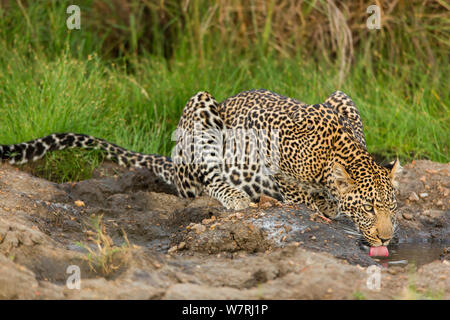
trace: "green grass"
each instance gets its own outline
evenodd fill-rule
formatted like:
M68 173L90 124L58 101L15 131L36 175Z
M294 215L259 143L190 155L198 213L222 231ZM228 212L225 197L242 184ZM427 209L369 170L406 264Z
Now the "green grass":
M243 90L264 88L310 103L321 103L335 90L342 90L352 97L360 111L364 125L369 151L384 159L400 158L403 162L423 158L443 162L449 162L448 148L450 141L448 59L445 55L437 57L440 68L431 68L421 60L410 57L408 65L393 65L384 58L368 61L363 53L356 53L353 64L342 85L338 80L339 67L314 56L305 60L304 54L285 57L259 47L237 54L232 50L203 50L201 56L192 53L188 40L181 38L173 56L168 59L161 54L146 52L109 59L100 53L101 40L91 30L69 31L65 28L65 15L60 12L66 7L52 3L32 5L26 11L29 18L23 19L21 10L0 11L3 17L0 21L0 123L0 144L8 144L21 142L56 132L75 132L95 135L135 151L169 155L172 147L171 135L178 122L181 111L189 98L200 90L209 91L220 101ZM96 165L100 158L96 152L84 156L74 156L80 152L68 151L57 158L49 155L37 171L43 176L59 181L75 180L87 178L91 169L86 163ZM50 177L49 171L60 172ZM28 19L35 28L29 28Z
M78 181L90 179L92 176L94 169L100 166L101 162L105 159L104 155L98 150L81 150L64 150L57 152L52 152L45 155L44 158L35 162L19 165L21 169L40 177L44 177L49 180L57 183L61 183L71 181Z

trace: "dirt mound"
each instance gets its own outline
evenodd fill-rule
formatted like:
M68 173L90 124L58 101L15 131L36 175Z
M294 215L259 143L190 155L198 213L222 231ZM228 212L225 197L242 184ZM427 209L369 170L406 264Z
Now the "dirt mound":
M418 160L405 166L400 178L399 230L389 251L396 260L373 260L355 235L345 232L353 227L345 216L328 223L303 206L279 206L274 202L239 212L227 211L214 199L203 197L191 200L178 198L171 187L163 184L146 170L121 170L119 176L109 176L111 164L105 164L106 170L99 170L94 179L77 183L55 184L29 175L6 164L0 166L0 298L53 299L106 298L135 299L311 299L412 298L416 297L449 298L450 279L448 258L450 190L450 165ZM426 244L430 247L414 265L401 257L405 245ZM71 275L69 265L79 268L81 278L80 289L70 289L67 282ZM379 290L370 286L371 264L376 266L381 278Z

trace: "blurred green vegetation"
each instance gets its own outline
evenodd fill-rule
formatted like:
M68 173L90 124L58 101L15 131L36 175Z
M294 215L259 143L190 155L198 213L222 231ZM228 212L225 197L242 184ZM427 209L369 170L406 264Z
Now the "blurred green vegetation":
M421 158L449 162L448 150L450 138L449 89L450 6L444 1L377 1L381 6L381 30L369 30L366 25L368 3L357 1L343 4L337 1L226 0L152 0L78 1L81 11L81 30L68 30L66 9L72 1L50 1L0 0L0 144L16 143L56 132L79 132L98 136L135 151L170 155L172 146L171 135L177 124L181 111L188 99L198 91L207 90L220 101L243 90L263 88L310 103L321 103L335 90L342 90L353 98L362 115L369 151L381 159L399 158L404 161ZM68 151L57 161L49 155L37 171L46 172L61 162L61 169L73 168L73 172L60 179L67 180L86 178L85 172L80 177L80 161L96 163L97 153L89 153L87 159L73 155L76 151Z

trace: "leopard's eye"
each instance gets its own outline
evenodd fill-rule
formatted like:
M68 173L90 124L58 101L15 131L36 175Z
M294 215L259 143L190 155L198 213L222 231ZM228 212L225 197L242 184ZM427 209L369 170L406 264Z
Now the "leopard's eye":
M373 205L369 204L363 204L363 207L364 211L371 213L373 213L374 209Z

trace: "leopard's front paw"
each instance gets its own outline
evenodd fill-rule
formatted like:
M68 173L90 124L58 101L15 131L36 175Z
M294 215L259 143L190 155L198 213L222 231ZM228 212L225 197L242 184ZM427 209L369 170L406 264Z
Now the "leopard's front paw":
M323 200L323 199L319 201L315 201L311 206L316 212L317 213L329 219L334 219L338 217L340 213L339 208L337 202L328 200Z

